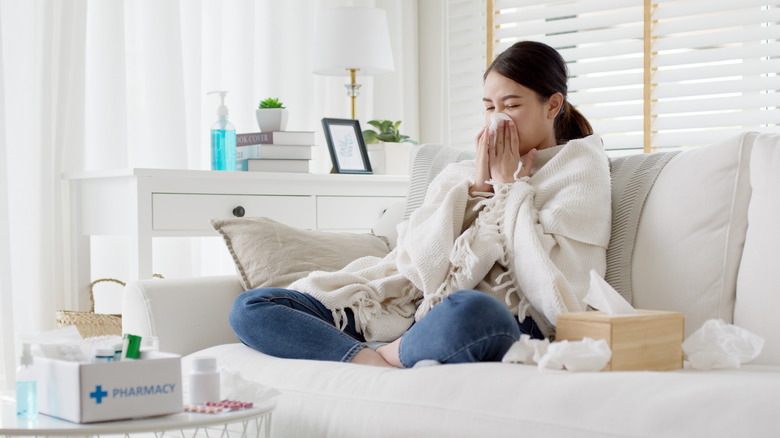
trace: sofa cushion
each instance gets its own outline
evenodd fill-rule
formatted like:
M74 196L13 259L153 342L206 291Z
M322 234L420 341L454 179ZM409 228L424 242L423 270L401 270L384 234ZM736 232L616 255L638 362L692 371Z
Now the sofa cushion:
M425 144L413 149L411 156L411 165L410 184L403 219L408 219L414 211L422 205L429 185L432 181L448 164L465 160L474 159L475 151L437 144Z
M688 437L774 437L780 426L775 395L780 389L780 375L775 368L749 365L737 370L642 372L595 372L539 371L535 366L498 363L470 363L407 369L397 369L330 362L273 358L239 343L212 347L197 354L218 357L219 365L238 371L246 379L273 387L281 392L273 417L273 437L356 437L542 437L546 438L649 437L679 438ZM182 360L183 367L189 367L191 356Z
M659 175L647 198L638 226L632 266L633 305L638 308L680 311L685 314L685 331L687 336L700 327L707 319L720 318L727 322L732 323L736 286L736 280L747 224L747 207L750 196L748 172L750 148L756 133L747 133L712 146L685 151L672 158Z
M373 234L341 233L307 230L291 227L266 218L232 218L228 219L212 219L211 224L222 236L234 261L243 286L245 290L263 287L285 287L315 270L330 271L339 270L354 260L364 256L384 257L390 250L386 240Z
M388 244L391 250L396 247L398 234L397 229L397 225L402 222L405 209L406 201L402 200L393 203L386 208L380 217L372 227L372 233L378 236L382 236L388 240Z
M634 154L610 159L611 187L612 230L607 251L607 264L605 280L629 302L633 304L632 279L632 260L638 225L646 199L656 179L667 163L679 152L674 151L650 154Z
M778 228L778 218L780 218L780 135L761 135L755 141L750 162L750 178L752 194L748 211L748 226L742 259L738 273L734 323L763 337L766 341L762 352L753 363L780 365L780 284L780 269L778 271L777 254L780 249L780 232Z

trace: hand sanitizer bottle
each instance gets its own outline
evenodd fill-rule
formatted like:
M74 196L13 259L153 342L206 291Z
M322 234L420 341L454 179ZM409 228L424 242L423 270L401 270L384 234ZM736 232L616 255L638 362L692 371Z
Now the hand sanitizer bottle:
M227 119L228 113L228 109L225 105L225 96L228 91L212 91L207 94L212 94L216 93L220 94L221 104L217 110L218 120L211 126L211 170L236 170L236 133L234 125Z
M17 415L29 419L36 418L38 413L37 398L37 382L33 367L33 360L30 349L30 345L24 342L22 357L21 355L20 365L16 373L16 397Z

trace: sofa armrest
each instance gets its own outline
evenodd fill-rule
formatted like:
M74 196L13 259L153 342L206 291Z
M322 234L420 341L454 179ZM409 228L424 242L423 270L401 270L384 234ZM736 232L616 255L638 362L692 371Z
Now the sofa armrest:
M158 338L160 351L185 355L216 345L239 342L230 326L228 318L233 302L243 289L237 276L220 276L183 279L156 279L128 282L123 293L122 316L122 331L145 337L153 336Z

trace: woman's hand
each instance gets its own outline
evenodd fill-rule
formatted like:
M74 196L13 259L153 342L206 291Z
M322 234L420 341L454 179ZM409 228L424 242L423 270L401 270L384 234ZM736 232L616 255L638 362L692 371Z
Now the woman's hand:
M490 135L487 126L476 136L476 152L475 161L476 169L474 186L469 190L472 197L474 192L492 192L493 188L492 185L486 183L491 177L489 165L489 148Z
M475 192L493 192L493 186L484 182L491 179L498 182L510 183L520 178L531 175L531 171L537 150L533 149L528 152L521 164L521 157L519 153L519 137L514 121L501 121L498 126L493 144L491 144L491 136L487 126L476 136L476 153L475 162L476 170L474 186L470 190L471 196Z
M531 171L537 151L537 149L531 149L526 155L523 161L523 165L519 170L517 176L518 179L528 176L531 177Z
M519 138L516 127L513 121L501 121L498 126L496 133L495 146L489 149L489 169L491 178L497 182L510 183L515 181L515 173L520 165L521 159L519 152ZM530 165L528 170L530 174Z

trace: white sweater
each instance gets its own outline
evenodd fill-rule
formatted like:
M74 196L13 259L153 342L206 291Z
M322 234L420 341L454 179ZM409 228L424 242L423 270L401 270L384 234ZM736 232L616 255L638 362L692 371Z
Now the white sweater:
M369 341L391 341L399 337L443 298L458 290L476 289L496 297L521 319L531 315L546 336L552 335L558 313L586 310L582 300L587 292L590 270L594 269L603 276L606 269L606 248L609 242L611 214L609 165L599 137L591 136L537 152L533 174L512 183L493 183L494 195L484 198L471 198L468 193L475 176L474 160L450 164L430 184L423 205L414 212L408 221L398 224L398 246L384 258L369 257L359 258L338 272L314 272L288 287L312 295L333 311L337 324L346 324L344 310L348 308L354 312L358 328Z

